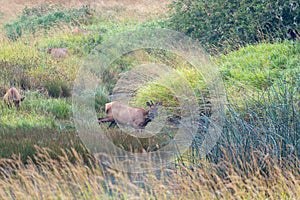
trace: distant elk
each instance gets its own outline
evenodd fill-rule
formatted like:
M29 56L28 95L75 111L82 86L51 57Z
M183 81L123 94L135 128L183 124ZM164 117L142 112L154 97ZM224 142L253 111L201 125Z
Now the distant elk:
M110 127L116 123L118 123L122 125L125 125L130 126L136 129L144 129L146 125L154 119L158 114L158 107L162 105L162 102L158 102L154 104L151 100L151 102L146 102L146 104L149 108L149 110L143 109L145 108L132 107L122 103L121 102L113 101L114 102L107 103L105 106L106 117L102 118L98 118L98 120L99 124L105 122L110 122L112 123L108 126Z
M61 60L66 58L70 56L68 55L70 55L68 50L65 48L49 48L47 53L51 55L53 59Z
M4 101L8 106L10 109L14 103L14 105L17 109L18 108L20 107L20 103L25 99L25 97L21 97L20 93L18 91L15 87L13 87L9 89L6 93L3 98Z
M82 29L78 27L76 27L71 31L72 35L87 35L93 33L91 31Z

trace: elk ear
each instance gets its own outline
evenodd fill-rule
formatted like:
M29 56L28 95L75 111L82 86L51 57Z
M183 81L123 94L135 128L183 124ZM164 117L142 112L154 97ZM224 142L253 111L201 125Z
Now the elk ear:
M53 48L49 48L47 51L48 55L49 53L50 55Z
M162 102L158 102L157 105L162 106L163 105Z
M22 101L26 98L24 97L26 96L22 97L20 101Z
M146 105L150 107L152 105L148 102L146 102Z

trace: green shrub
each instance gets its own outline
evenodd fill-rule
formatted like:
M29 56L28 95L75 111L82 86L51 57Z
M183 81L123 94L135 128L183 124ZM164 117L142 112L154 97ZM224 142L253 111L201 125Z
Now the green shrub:
M27 33L34 34L39 31L43 30L46 32L53 27L60 27L62 24L67 25L71 25L88 24L92 22L94 13L94 10L88 6L84 6L78 9L76 8L66 8L60 5L43 4L36 7L30 8L25 8L22 14L16 20L5 25L4 28L5 28L7 37L12 40L16 40L24 34Z
M283 42L285 43L277 43L271 44L263 43L256 45L249 45L237 51L232 52L226 55L221 55L215 59L216 63L220 68L220 71L225 81L229 98L235 98L244 92L252 92L267 89L279 79L283 77L295 77L299 72L300 43Z
M51 97L57 98L60 97L70 97L71 95L71 90L64 81L52 81L45 83L45 87L48 92L48 95Z
M180 101L188 101L193 98L201 103L209 99L209 94L206 83L205 83L201 73L193 67L182 67L184 68L174 69L172 73L168 73L159 77L155 80L150 82L145 85L138 88L134 101L134 103L140 106L144 106L146 101L152 100L156 102L162 101L164 106L170 113L177 114L181 113L179 107L180 105ZM193 96L186 96L191 95Z
M46 106L42 109L54 115L56 119L69 119L71 114L71 105L62 100L56 99L54 99L43 106Z
M275 41L286 38L287 36L288 29L299 30L298 24L300 23L300 7L299 2L295 1L268 0L264 1L259 0L251 1L241 0L243 1L232 1L216 0L208 1L186 0L184 1L176 1L171 4L172 12L169 22L169 27L184 33L199 40L208 49L212 52L215 52L219 50L225 51L229 49L236 48L245 44L252 44L261 41Z

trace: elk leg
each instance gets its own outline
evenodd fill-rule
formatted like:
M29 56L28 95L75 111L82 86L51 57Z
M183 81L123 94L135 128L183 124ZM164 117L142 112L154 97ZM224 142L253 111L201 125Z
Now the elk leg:
M105 118L98 118L98 122L99 124L103 122L112 122L112 120L109 118L106 117ZM113 120L114 121L114 120Z
M115 120L111 122L109 126L109 128L113 126L116 126L116 124Z

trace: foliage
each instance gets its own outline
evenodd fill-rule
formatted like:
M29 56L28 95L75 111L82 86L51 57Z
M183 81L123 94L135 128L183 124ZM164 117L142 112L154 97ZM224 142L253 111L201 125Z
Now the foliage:
M299 72L299 66L300 62L299 58L300 54L300 43L283 42L285 43L277 43L271 44L265 43L261 43L257 45L249 45L231 53L214 58L215 63L219 66L220 71L225 81L229 98L236 98L238 93L245 92L249 94L249 92L254 92L260 90L264 90L268 88L272 85L279 79L283 77L295 77Z
M248 1L244 0L240 1L231 1L217 0L209 1L186 0L182 1L176 1L171 4L172 12L169 22L169 27L184 33L199 40L210 52L225 51L242 46L246 44L253 44L262 41L266 41L271 42L287 38L288 29L297 30L299 33L300 15L300 7L299 2L291 0L287 1L273 0L260 1L262 0Z
M49 48L51 47L56 48L66 48L73 54L78 56L79 57L83 57L89 54L91 51L93 49L102 42L103 38L103 35L99 33L93 33L81 35L80 34L76 35L75 33L75 35L68 33L64 33L66 34L58 34L54 36L50 37L41 38L37 41L37 45L39 49L41 49L45 51Z
M12 40L16 40L23 35L27 33L35 34L37 32L43 30L46 32L53 27L58 27L64 24L67 25L71 25L88 24L92 22L93 16L94 11L88 6L84 6L78 9L74 8L66 8L59 5L43 4L37 7L29 8L25 8L22 14L18 18L18 19L12 22L5 25L6 34L8 38Z
M35 149L35 145L38 145L42 147L47 147L56 152L60 152L60 148L75 147L79 150L80 143L79 139L75 136L73 123L70 121L71 113L71 105L68 99L53 99L48 96L40 94L37 92L26 92L26 98L22 103L19 110L13 108L9 110L2 100L0 103L0 125L1 129L0 134L1 140L0 144L1 150L0 154L1 158L6 157L10 157L14 154L20 154L23 162L27 160L28 156L33 158L36 152Z
M225 156L228 161L235 164L243 170L247 171L246 167L237 161L240 160L251 163L258 163L262 165L264 156L271 156L280 163L284 163L287 159L294 163L294 159L300 157L300 112L299 114L300 91L299 87L300 85L299 72L298 77L293 80L294 86L284 80L276 80L278 82L265 91L259 92L259 95L246 97L242 108L234 102L229 102L227 107L228 111L224 119L224 125L221 140L208 157L216 162L220 161ZM196 139L195 144L195 151L201 146ZM253 161L253 155L249 154L251 149L257 155ZM227 155L224 155L225 151Z
M263 40L272 40L273 42L249 45L229 54L212 57L223 76L228 95L227 108L222 135L217 145L205 159L201 158L202 132L208 130L200 124L191 148L167 167L148 174L128 174L108 169L92 157L82 145L72 121L70 89L81 61L96 46L109 37L126 30L138 27L164 27L164 23L153 21L137 24L131 22L121 23L104 19L95 20L93 10L87 7L76 9L69 9L52 5L43 5L25 10L15 21L6 25L7 36L14 41L1 40L0 53L0 93L4 93L8 86L13 85L20 86L22 95L26 96L19 110L7 108L3 101L0 102L0 187L0 198L58 198L75 199L79 198L144 199L227 199L239 197L243 199L291 199L299 197L300 118L299 114L300 104L299 59L300 47L298 42L275 43L276 38L284 38L286 27L297 28L299 8L287 2L282 2L271 5L270 1L236 2L215 1L211 2L186 0L176 2L172 5L175 10L171 17L170 25L184 31L208 45L233 49L238 46ZM145 108L145 101L163 101L163 109L168 109L167 114L178 114L180 110L179 98L184 98L185 89L191 90L193 96L201 103L210 98L206 85L201 73L171 53L160 50L142 49L128 54L112 63L103 74L101 85L95 91L95 110L102 112L105 104L119 79L134 67L144 63L162 63L172 68L172 72L144 84L139 88L134 88L136 93L132 103ZM171 140L175 132L167 120L161 132L151 138L139 138L128 135L118 128L104 129L108 137L115 145L124 150L137 153L158 150ZM78 35L62 32L56 33L54 28L61 25L85 26L88 30L92 30L91 34ZM67 59L60 61L52 59L46 50L51 47L67 48L71 55ZM44 30L48 35L35 34ZM278 10L278 4L282 4L282 10ZM285 10L289 5L295 9ZM148 161L145 166L154 164ZM28 37L21 37L29 32Z
M241 156L240 160L249 159L239 152L245 152L250 148L259 150L262 155L269 154L275 156L280 160L284 156L292 154L299 159L300 138L299 131L300 118L299 113L300 92L299 43L284 42L284 43L250 45L232 53L213 58L216 64L220 65L220 71L225 81L225 85L228 97L228 102L223 102L228 106L227 114L224 118L225 122L222 141L214 152L218 159L223 158L221 148L226 152L234 151L232 155ZM148 83L138 89L133 103L142 107L148 99L164 102L164 108L169 110L170 115L176 115L180 114L178 97L185 93L179 90L184 85L193 91L199 103L206 102L210 98L202 76L197 70L191 67L184 67L175 70L177 73L161 77L154 81ZM200 152L203 139L200 132L195 139L193 149ZM269 150L264 151L260 148L264 146ZM203 124L199 122L200 131ZM232 162L237 161L232 156Z
M28 46L23 43L12 44L8 42L2 42L0 50L0 59L1 79L0 83L3 87L3 85L20 85L25 88L27 88L34 84L36 78L29 76L29 72L32 68L35 70L41 61L40 57L40 53L35 49ZM30 85L29 82L33 82Z
M30 89L35 89L48 83L51 81L56 80L64 80L63 87L65 92L64 96L69 96L70 94L64 86L69 84L71 80L75 79L74 70L75 66L76 68L76 63L67 61L60 61L52 60L49 55L44 52L40 51L35 47L25 44L29 41L21 41L21 40L14 43L4 41L0 43L1 46L0 51L0 60L1 78L0 83L1 87L8 89L11 86L16 86L25 90ZM59 84L62 85L62 81Z
M106 88L102 86L103 87L98 87L96 88L95 97L95 107L96 111L100 111L100 110L104 112L104 108L103 104L104 105L110 101L108 92Z
M137 105L144 105L147 100L151 99L156 102L162 101L165 108L169 108L169 112L180 112L178 109L180 99L181 101L188 100L185 98L190 98L192 97L186 96L190 90L190 94L196 97L197 101L203 102L204 98L210 98L202 75L198 70L193 67L187 66L179 69L173 69L172 73L168 73L145 85L138 88L137 93L134 100Z
M47 89L48 93L49 96L52 97L58 98L59 97L69 97L71 96L71 92L70 88L66 85L66 83L62 81L56 80L57 81L52 81L45 83L45 88Z

